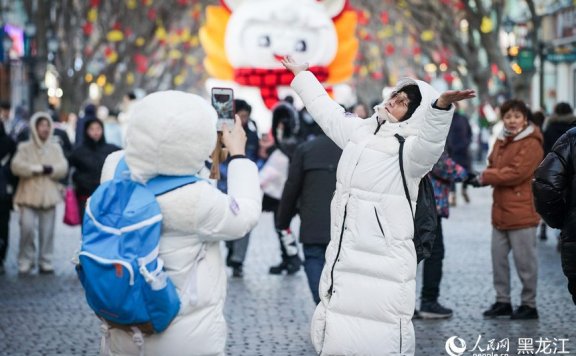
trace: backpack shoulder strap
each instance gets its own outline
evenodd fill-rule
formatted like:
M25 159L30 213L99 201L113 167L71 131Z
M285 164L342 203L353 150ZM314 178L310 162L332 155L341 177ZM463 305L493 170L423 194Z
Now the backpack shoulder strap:
M158 176L150 180L146 184L146 188L150 190L155 196L161 195L186 185L195 183L203 179L195 175L188 176ZM126 177L126 174L129 174L129 168L127 165L124 157L122 157L118 163L115 172L114 179L121 179Z
M405 138L398 134L393 135L397 138L400 144L399 153L399 162L402 179L405 195L408 201L412 215L414 218L414 213L408 188L405 176L403 165L403 150L404 146Z
M153 192L156 196L164 194L181 187L187 185L195 183L204 179L194 175L188 176L158 176L150 180L146 184L146 188Z

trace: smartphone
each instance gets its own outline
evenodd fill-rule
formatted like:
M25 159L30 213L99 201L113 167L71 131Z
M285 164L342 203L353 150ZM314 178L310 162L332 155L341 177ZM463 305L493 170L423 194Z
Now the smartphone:
M211 99L212 105L215 109L218 115L217 126L217 131L222 131L222 126L225 122L228 128L232 128L234 125L234 93L232 88L214 87L216 88L212 88L211 95Z

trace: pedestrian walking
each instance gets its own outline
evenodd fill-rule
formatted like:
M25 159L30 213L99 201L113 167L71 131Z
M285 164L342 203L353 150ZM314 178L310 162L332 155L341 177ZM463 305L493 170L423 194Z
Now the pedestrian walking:
M469 150L472 140L472 131L468 117L459 111L458 104L455 110L448 136L446 149L448 154L452 160L461 166L467 171L471 171L472 162ZM467 191L467 183L463 181L461 193L462 197L467 204L470 200ZM452 195L450 197L450 202L452 206L456 206L457 202L456 193L456 184L454 183L451 188Z
M477 178L475 185L491 185L493 189L492 222L493 227L492 234L491 250L494 288L496 292L496 302L482 314L487 318L508 317L515 319L538 319L536 303L538 262L536 247L536 228L541 220L535 210L532 195L531 181L536 168L543 158L542 134L536 126L528 121L529 109L522 100L509 100L501 105L500 110L504 127L498 135L488 160L488 166ZM514 312L511 303L510 266L508 256L512 252L515 265L522 284L521 304Z
M568 289L576 305L576 192L573 188L576 184L576 176L575 172L576 162L576 128L572 128L559 138L536 170L534 180L532 184L536 209L543 219L549 226L562 230L559 245L561 255L562 269L568 280Z
M74 187L74 191L77 199L80 216L83 217L87 200L100 184L100 178L102 170L106 157L111 153L121 149L120 147L107 143L104 134L104 127L103 122L96 118L92 118L84 123L84 133L82 143L74 149L68 159L72 174L72 179Z
M9 242L9 232L10 214L12 209L13 201L12 202L15 184L14 177L11 172L10 167L11 161L16 149L16 144L5 131L4 125L0 125L0 275L5 273L4 263L6 258Z
M62 199L61 186L58 181L66 176L68 165L60 145L52 141L53 123L49 113L39 112L32 116L30 123L31 138L18 145L17 151L11 163L11 170L19 179L17 190L14 197L14 204L18 206L20 213L20 238L18 258L18 268L20 274L30 274L35 265L36 245L35 240L36 220L38 220L39 250L39 273L54 273L52 261L54 248L55 207Z
M547 155L551 150L553 146L559 138L561 136L567 131L576 125L576 117L570 104L565 102L560 102L555 105L553 114L545 121L543 126L544 146L544 154Z
M259 158L258 154L259 150L259 144L258 129L256 123L250 118L252 107L246 101L239 99L234 99L234 106L237 116L241 121L242 125L247 137L245 151L246 155L252 162L257 163ZM226 265L232 268L232 276L239 278L243 277L243 266L248 248L250 236L250 231L241 238L230 241L226 241L226 246L228 250L226 261ZM220 164L220 179L217 184L219 189L223 192L227 194L227 183L228 167L230 158Z
M83 110L83 114L79 117L76 123L75 134L75 146L77 147L81 145L83 141L84 137L85 127L85 123L98 117L96 115L97 108L95 104L90 103L85 106Z
M336 190L331 205L331 239L326 252L326 264L323 270L319 290L321 301L313 315L311 329L312 343L320 355L352 354L371 355L387 355L392 354L413 355L415 351L415 336L411 320L415 304L416 252L413 240L414 225L411 209L407 202L400 172L398 134L406 138L404 148L404 168L411 197L417 197L420 180L436 163L444 148L453 112L453 102L473 97L475 93L471 90L445 92L440 95L426 82L409 79L400 82L388 99L377 107L375 115L365 120L346 114L341 106L331 99L324 88L308 69L308 65L296 63L291 57L283 59L284 66L296 75L291 85L301 98L311 115L324 131L343 151L337 172Z
M274 147L260 171L260 182L263 193L263 211L273 213L275 222L277 218L277 210L288 174L289 162L296 148L301 141L299 135L300 120L298 111L293 107L293 97L289 97L278 103L272 110L272 135L274 139ZM281 262L268 268L270 274L279 275L285 271L290 275L299 271L302 264L298 251L298 245L292 234L286 234L276 231L281 254Z
M223 312L227 278L220 248L221 241L236 239L247 234L257 223L261 210L261 193L259 188L257 166L245 156L246 135L239 119L233 127L224 127L222 139L231 156L228 168L228 194L222 193L206 179L176 189L156 197L163 217L158 257L163 261L165 272L176 288L181 302L178 313L165 330L158 334L145 334L138 326L112 327L106 324L101 350L102 354L121 355L224 355L226 345L227 327ZM127 145L125 150L112 153L106 160L102 174L103 183L113 178L119 161L124 157L132 179L144 183L160 175L171 176L198 175L207 179L209 172L204 166L216 144L216 112L207 101L197 95L175 91L164 91L150 94L134 104L131 121L127 133Z
M316 305L320 302L318 289L321 273L325 263L325 254L330 238L330 203L336 187L336 170L342 151L339 147L322 132L318 125L314 123L315 129L311 129L316 137L298 146L295 151L291 160L288 175L281 198L276 219L276 228L282 235L291 234L290 223L294 215L299 214L301 223L299 237L303 245L304 259L304 268L312 295Z

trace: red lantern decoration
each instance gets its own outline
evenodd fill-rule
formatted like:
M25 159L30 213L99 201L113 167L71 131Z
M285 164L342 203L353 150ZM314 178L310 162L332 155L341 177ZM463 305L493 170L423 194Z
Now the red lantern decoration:
M93 24L89 22L86 22L82 27L83 32L85 36L90 36L92 34L93 30Z
M389 15L387 11L382 11L380 14L380 18L383 24L385 25L389 24Z
M152 8L150 8L147 13L147 16L149 20L154 21L157 17L157 13L156 9Z
M358 10L357 13L358 19L358 23L361 25L367 25L369 21L369 19L366 12L362 10Z
M90 0L90 7L98 7L100 3L100 0Z
M454 79L454 76L450 73L445 73L443 77L447 84L451 85Z
M386 55L390 56L394 54L395 50L395 48L393 44L389 43L385 46L385 51L384 51Z
M148 67L148 61L147 57L141 54L135 54L133 58L135 64L135 68L138 73L144 73L147 71Z
M418 46L417 46L413 48L412 52L414 56L417 56L421 54L421 48Z
M498 66L495 64L491 64L491 71L493 75L494 75L498 74L499 70Z

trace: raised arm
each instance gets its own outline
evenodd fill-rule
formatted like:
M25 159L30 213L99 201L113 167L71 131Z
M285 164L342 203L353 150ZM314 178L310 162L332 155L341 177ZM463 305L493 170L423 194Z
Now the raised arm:
M474 97L476 93L472 90L450 90L444 92L434 101L425 108L424 119L418 129L417 135L410 137L406 140L406 151L405 162L408 174L413 177L421 177L430 171L441 155L444 149L452 118L454 109L452 103Z
M347 115L344 109L330 97L324 88L312 73L308 71L308 64L298 64L290 57L286 57L282 62L285 67L293 73L295 77L291 84L292 88L296 91L304 103L309 113L319 125L329 138L333 140L342 150L349 140L356 127L362 123L363 120L353 115Z

